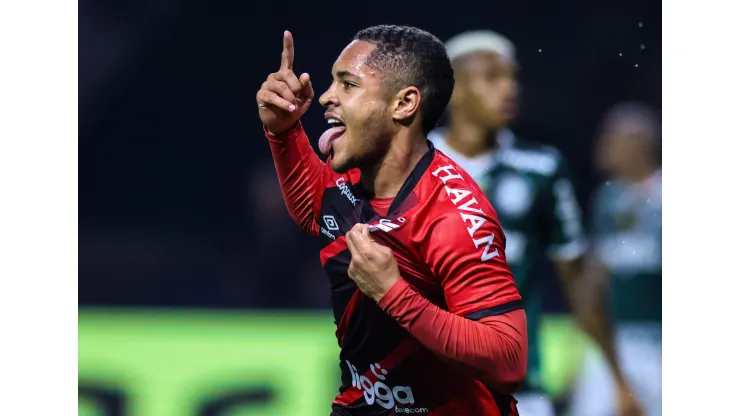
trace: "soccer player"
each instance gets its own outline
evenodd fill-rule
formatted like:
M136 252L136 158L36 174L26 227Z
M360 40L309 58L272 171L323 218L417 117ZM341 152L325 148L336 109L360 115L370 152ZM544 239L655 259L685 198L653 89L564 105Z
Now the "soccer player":
M529 326L529 355L527 377L516 396L520 413L524 415L549 416L555 413L554 403L544 394L541 383L539 331L543 286L535 272L536 261L545 253L552 261L576 318L587 332L600 344L617 379L617 394L620 398L621 415L639 414L639 408L617 364L608 318L600 296L587 296L591 283L584 274L584 258L587 248L582 229L581 216L565 161L557 149L517 137L508 127L516 115L518 88L516 76L517 65L513 43L499 34L488 31L472 31L455 36L445 44L455 70L456 86L450 103L448 127L432 131L430 138L439 150L454 160L477 180L496 210L506 237L506 257L523 298Z
M596 166L609 178L594 194L591 209L592 224L591 228L596 264L600 265L598 276L609 285L611 295L610 302L616 322L616 339L621 364L638 397L650 416L662 413L662 178L659 153L660 139L660 118L652 109L640 103L628 102L619 104L608 111L604 119L597 142ZM587 357L575 390L573 409L574 416L603 416L613 414L615 404L609 392L614 383L603 360L598 354L591 352Z
M512 394L525 376L527 351L526 316L504 254L503 235L494 210L470 176L454 162L437 151L425 136L436 124L448 102L454 86L453 71L443 45L436 37L420 29L403 26L377 26L361 30L341 53L332 68L333 82L319 100L331 127L319 138L319 149L330 157L324 164L313 151L300 120L315 96L308 73L296 76L293 70L293 36L285 31L281 70L268 76L256 98L290 216L305 230L322 241L320 259L329 277L342 374L340 392L332 404L332 415L383 415L406 414L454 415L518 415Z

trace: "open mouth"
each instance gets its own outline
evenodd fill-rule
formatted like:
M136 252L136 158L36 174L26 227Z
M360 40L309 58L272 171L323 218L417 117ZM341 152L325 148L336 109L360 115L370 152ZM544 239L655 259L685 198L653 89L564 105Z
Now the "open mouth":
M327 121L331 127L322 134L319 140L319 149L324 155L328 155L332 150L332 145L343 137L346 130L346 127L342 121L336 118L328 118Z

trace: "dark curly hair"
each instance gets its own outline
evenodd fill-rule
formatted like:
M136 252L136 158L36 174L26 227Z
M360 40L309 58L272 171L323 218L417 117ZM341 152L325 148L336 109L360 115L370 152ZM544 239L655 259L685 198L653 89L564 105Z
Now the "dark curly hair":
M377 46L367 59L367 65L380 71L384 86L389 91L396 91L409 86L416 86L421 92L421 111L423 129L425 134L435 127L449 102L454 86L454 75L451 63L443 44L437 37L421 29L409 26L381 25L363 29L355 35L354 39L369 42Z

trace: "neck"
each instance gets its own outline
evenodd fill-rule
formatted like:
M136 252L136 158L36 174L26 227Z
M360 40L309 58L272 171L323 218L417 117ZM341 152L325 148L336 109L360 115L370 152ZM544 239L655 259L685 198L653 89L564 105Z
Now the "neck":
M448 145L457 152L467 157L474 157L486 152L492 148L496 148L499 145L495 139L500 129L493 129L477 125L468 121L462 113L458 112L452 112L450 119L449 129L445 139Z
M375 165L360 169L362 173L361 182L363 188L378 198L390 198L395 197L412 171L428 150L425 136L420 132L414 135L404 132L391 140L391 144L385 156Z

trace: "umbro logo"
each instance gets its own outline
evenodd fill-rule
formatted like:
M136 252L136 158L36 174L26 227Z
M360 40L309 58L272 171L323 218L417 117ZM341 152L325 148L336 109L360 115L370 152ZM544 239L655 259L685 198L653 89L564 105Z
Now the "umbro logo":
M324 223L327 229L331 231L338 231L339 227L333 215L324 215L323 218Z

